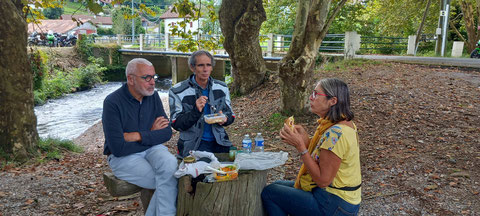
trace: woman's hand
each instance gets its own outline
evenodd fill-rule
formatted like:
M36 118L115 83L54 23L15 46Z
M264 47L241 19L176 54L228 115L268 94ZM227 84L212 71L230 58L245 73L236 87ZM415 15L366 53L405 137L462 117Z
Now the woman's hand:
M285 126L281 129L280 134L281 139L286 143L293 146L300 152L301 152L308 148L309 140L308 134L307 133L302 126L298 125L295 125L293 130L286 124L283 125Z

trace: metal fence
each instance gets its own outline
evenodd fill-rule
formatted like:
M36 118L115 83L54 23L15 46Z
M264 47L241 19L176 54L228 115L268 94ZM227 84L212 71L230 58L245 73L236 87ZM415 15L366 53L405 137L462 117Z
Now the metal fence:
M175 43L179 43L184 40L179 37L168 36L168 40L167 39L165 34L146 34L142 36L142 44L140 44L140 36L137 35L133 37L133 43L131 35L111 35L95 37L95 43L116 43L128 48L140 48L140 46L144 49L170 50L174 47ZM406 51L408 44L408 38L398 37L387 37L365 36L361 36L360 51L364 53L389 53L397 51ZM276 53L280 54L285 53L289 50L292 40L292 35L285 35L269 34L267 35L260 35L260 44L264 53ZM345 34L327 34L324 39L319 49L320 52L330 52L343 53L345 41ZM217 40L221 37L218 35L201 35L201 38L206 39L213 37ZM422 36L421 41L430 41L435 39L428 37ZM197 36L192 37L196 41ZM168 41L168 45L165 43Z

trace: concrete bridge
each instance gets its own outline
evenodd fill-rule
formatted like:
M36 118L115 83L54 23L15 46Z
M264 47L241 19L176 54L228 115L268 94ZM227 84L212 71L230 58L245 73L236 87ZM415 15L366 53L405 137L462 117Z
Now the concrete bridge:
M157 74L161 77L171 77L173 84L187 79L192 73L188 66L188 59L191 53L187 53L167 51L138 50L137 50L121 49L118 51L122 54L124 66L133 58L144 58L150 61L154 66ZM227 55L213 55L216 63L213 69L211 76L216 79L224 81L226 66L226 61L230 61L229 56ZM267 68L271 70L277 70L277 63L283 58L279 57L264 57Z

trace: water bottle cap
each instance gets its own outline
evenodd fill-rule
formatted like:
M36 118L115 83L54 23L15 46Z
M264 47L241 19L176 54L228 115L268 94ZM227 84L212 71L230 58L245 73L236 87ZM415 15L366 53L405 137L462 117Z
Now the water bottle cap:
M257 135L261 135L261 133L257 133Z

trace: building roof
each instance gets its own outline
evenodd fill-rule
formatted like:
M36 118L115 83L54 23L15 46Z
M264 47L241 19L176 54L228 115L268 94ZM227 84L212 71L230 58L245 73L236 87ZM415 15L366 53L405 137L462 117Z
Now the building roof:
M112 17L97 16L81 15L73 15L73 19L74 18L81 21L81 22L85 22L90 21L95 24L106 25L111 25L113 24ZM66 20L72 20L72 15L61 15L61 18L59 19Z
M65 34L70 31L77 27L77 23L71 20L40 20L41 23L37 25L38 24L30 23L28 25L28 32L29 34L33 32L34 31L47 33L50 29L51 30L56 33L63 34Z
M178 18L180 18L178 13L172 12L173 7L169 7L169 8L165 13L160 16L160 19ZM187 17L190 17L188 14Z

